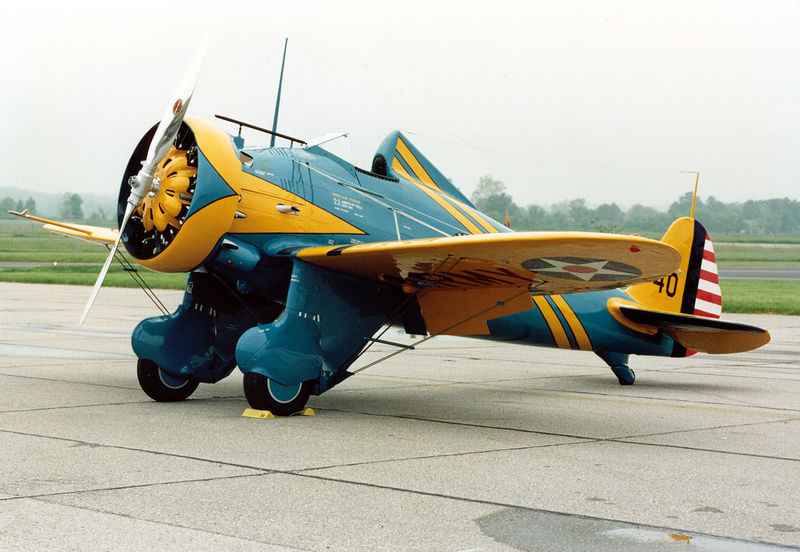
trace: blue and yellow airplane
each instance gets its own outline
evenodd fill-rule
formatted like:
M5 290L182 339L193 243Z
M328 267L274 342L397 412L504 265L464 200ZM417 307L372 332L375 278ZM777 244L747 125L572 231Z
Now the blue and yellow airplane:
M211 122L186 116L200 64L196 60L159 124L150 129L136 146L123 175L117 207L119 230L53 221L22 213L14 213L45 224L49 230L106 244L111 250L80 321L86 316L120 243L141 266L161 272L189 272L182 304L172 313L145 319L133 330L132 347L138 357L138 378L144 392L157 401L180 401L190 396L200 383L216 383L238 367L244 374L244 392L251 407L283 416L302 410L311 394L322 394L353 374L348 369L369 344L381 341L382 329L401 324L408 333L431 336L447 334L595 352L613 371L622 385L635 382L628 361L630 354L682 357L694 352L729 353L750 350L769 342L769 333L759 328L720 320L721 297L712 243L702 225L691 217L676 220L661 241L636 236L570 232L514 232L483 214L400 132L392 132L378 148L369 171L355 166L321 148L325 139L310 142L289 138L290 147L246 148L240 134L233 137Z

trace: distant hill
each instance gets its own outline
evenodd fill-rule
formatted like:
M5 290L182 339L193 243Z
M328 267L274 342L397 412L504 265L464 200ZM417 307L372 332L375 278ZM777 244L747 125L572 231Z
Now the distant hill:
M55 193L46 193L15 187L0 187L0 199L10 197L16 201L22 200L24 202L31 196L36 202L36 214L47 218L57 217L58 213L58 205L63 194ZM89 217L94 213L101 209L109 216L114 211L116 204L116 198L108 195L102 195L90 193L78 193L83 200L82 209L85 217Z

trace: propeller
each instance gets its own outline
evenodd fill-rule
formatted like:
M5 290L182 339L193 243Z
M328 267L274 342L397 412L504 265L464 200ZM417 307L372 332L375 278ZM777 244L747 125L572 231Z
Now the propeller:
M129 179L131 190L116 239L103 266L80 318L78 326L82 325L95 300L115 254L128 221L135 210L154 188L160 187L160 183L154 177L158 164L166 157L178 133L193 94L208 44L207 37L198 49L182 80L164 113L149 147L146 159L142 163L142 167L136 176Z

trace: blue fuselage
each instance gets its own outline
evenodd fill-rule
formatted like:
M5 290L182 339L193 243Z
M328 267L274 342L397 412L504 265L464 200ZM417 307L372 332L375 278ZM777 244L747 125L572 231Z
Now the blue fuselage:
M230 236L249 243L266 255L275 255L289 244L294 248L300 246L351 244L437 237L471 233L477 227L484 231L487 222L497 233L512 231L481 213L474 217L474 208L463 196L458 199L443 197L436 202L413 181L402 177L383 176L359 169L322 149L317 147L306 149L267 148L245 151L255 159L244 170L303 198L307 205L298 207L301 211L310 204L342 219L361 230L364 234L327 234L314 231L314 219L308 220L303 231L291 233L262 233ZM624 291L611 290L567 295L560 302L548 296L532 299L532 309L489 321L490 334L484 338L528 343L532 345L628 354L672 355L674 342L662 334L650 336L627 328L612 317L606 305L610 297L628 298Z

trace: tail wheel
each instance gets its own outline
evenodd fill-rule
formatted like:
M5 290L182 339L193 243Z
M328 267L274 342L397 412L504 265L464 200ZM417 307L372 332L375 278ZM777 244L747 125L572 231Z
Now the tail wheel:
M245 395L251 407L258 410L266 410L278 416L287 416L298 413L304 409L311 392L312 382L304 382L290 386L283 385L261 374L253 372L244 373L244 389Z
M199 382L190 380L184 380L176 378L166 373L153 361L146 359L139 359L137 366L137 374L139 383L143 391L152 399L159 402L175 402L185 400L197 389Z
M611 368L613 372L617 377L620 385L633 385L635 381L635 375L634 371L624 364L619 364Z

